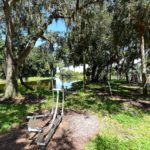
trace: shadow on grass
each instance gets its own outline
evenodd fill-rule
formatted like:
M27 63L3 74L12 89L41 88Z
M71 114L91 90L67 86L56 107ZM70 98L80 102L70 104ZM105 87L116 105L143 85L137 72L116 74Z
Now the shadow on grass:
M93 94L86 94L88 95L84 94L86 95L81 96L83 95L73 95L73 96L71 95L66 98L66 104L65 102L66 107L72 108L76 108L82 110L86 109L91 110L96 112L100 111L104 111L104 112L106 111L111 114L115 113L120 112L123 108L121 103L117 101L114 101L105 97L99 97Z
M72 88L69 90L78 90L76 89L81 90L83 86L83 81L79 81L77 82L76 82L72 84Z
M44 108L50 108L51 105L49 99L51 98L52 94L52 92L48 90L43 89L39 89L35 91L22 91L22 95L24 96L18 97L16 99L0 101L0 133L4 133L10 130L12 126L16 126L20 125L29 113L34 112L41 114Z
M51 98L52 94L52 92L48 90L40 89L37 90L32 92L33 91L28 91L22 92L23 96L19 97L16 98L16 99L0 101L0 134L3 134L11 130L11 129L14 125L15 127L20 125L25 119L26 121L26 116L32 114L30 113L38 114L42 114L44 109L49 109L51 106L49 99Z
M25 118L27 114L27 109L26 105L21 105L9 104L5 105L7 104L0 104L0 133L4 133L11 129L12 126L18 126L21 122L22 124L23 118Z
M120 145L119 140L117 138L113 138L105 136L100 136L98 135L93 142L91 148L95 148L97 150L118 150L116 149L120 150L119 149L123 150L125 148L124 145ZM89 148L90 150L90 145Z
M139 150L137 149L149 150L149 147L150 143L149 139L145 138L141 138L133 139L123 140L119 139L116 137L112 135L101 135L103 136L98 135L94 140L90 142L86 149L87 150L94 150L92 149L101 150L125 150L130 149Z
M148 111L150 107L150 103L146 101L148 98L148 96L139 95L138 92L139 94L140 87L133 87L127 85L125 81L113 81L112 86L113 94L112 98L105 90L103 86L98 83L91 83L87 84L87 89L85 93L77 89L82 89L82 82L76 83L75 82L74 90L76 90L76 94L74 94L67 96L65 106L66 104L66 107L78 109L82 110L86 109L91 110L96 112L100 112L108 114L115 114L124 111L126 111L124 105L125 103L128 104L136 109L141 108L143 113L148 113ZM141 101L139 101L139 99L144 99Z

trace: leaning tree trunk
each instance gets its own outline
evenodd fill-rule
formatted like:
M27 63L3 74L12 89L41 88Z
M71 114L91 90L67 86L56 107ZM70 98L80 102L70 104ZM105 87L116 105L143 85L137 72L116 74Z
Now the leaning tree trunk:
M5 47L6 45L5 53L5 57L6 73L6 86L5 90L4 99L9 99L15 96L16 96L17 90L17 77L16 79L17 71L17 65L15 63L15 59L14 61L12 49L13 48L12 44L13 28L11 17L10 7L8 1L4 1L4 8L3 6L4 13L6 20L6 36Z
M144 42L144 35L141 35L140 39L140 43L141 57L141 65L142 79L143 93L145 95L147 95L147 86L143 86L146 84L146 77L147 79L146 74L146 62L145 57Z
M17 86L17 71L18 73L17 69L17 65L15 65L13 60L9 53L6 53L6 85L4 97L6 99L10 99L16 96L17 92L18 92L17 89L18 89Z

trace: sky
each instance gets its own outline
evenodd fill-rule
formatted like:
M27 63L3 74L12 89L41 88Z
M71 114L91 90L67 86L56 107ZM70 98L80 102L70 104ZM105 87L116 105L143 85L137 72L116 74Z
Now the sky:
M51 25L49 25L47 30L49 31L53 31L66 32L67 30L65 22L63 19L60 19L56 21L54 19Z
M52 24L49 25L47 29L48 32L52 31L55 32L61 32L62 33L67 32L67 28L64 20L62 19L60 19L56 21L54 19L52 23ZM38 39L35 45L35 47L39 47L37 46L41 45L42 41L41 39Z
M59 19L56 21L57 20L53 20L52 24L49 25L47 29L48 32L52 31L55 32L61 32L63 34L65 32L67 32L67 28L64 20L63 19ZM42 44L42 40L39 38L36 43L35 46L36 47L40 46ZM1 37L2 35L2 39L5 39L5 37L2 33Z

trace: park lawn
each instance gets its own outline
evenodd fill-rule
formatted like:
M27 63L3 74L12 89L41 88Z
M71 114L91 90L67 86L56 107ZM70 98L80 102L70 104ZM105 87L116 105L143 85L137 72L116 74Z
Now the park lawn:
M143 99L148 101L150 98L148 97L144 97L140 95L136 95L136 92L142 88L134 85L128 85L124 82L113 81L111 84L113 93L118 91L119 95L116 96L104 95L101 93L101 89L98 93L98 89L100 89L103 87L98 84L91 84L87 85L87 90L85 93L80 90L79 89L75 95L69 95L66 100L65 104L67 108L75 109L85 111L87 110L94 114L98 116L99 120L100 127L98 135L93 139L86 145L85 150L150 150L150 111L145 109L139 108L135 106L130 103L132 101L139 100Z
M29 77L27 78L23 81L30 82L43 80L48 80L52 78L50 77ZM5 84L5 80L1 79L0 80L0 84ZM17 81L20 83L20 80Z
M34 101L27 103L20 103L19 101L19 96L20 98L20 99L24 97L20 96L19 95L16 99L16 103L10 103L8 102L4 103L0 103L0 134L3 134L9 131L10 131L13 126L17 126L24 122L26 120L26 116L30 113L34 113L33 112L51 108L51 106L52 92L48 90L40 89L39 89L35 91L31 91L29 90L24 93L25 90L23 88L21 91L22 94L31 95L31 101L33 96L35 100L35 96L34 96L35 94L37 98L42 98L43 102L39 103L40 102L35 102L34 104ZM30 102L30 99L29 100Z
M43 80L48 80L52 78L50 77L29 77L28 79L27 77L27 80L24 81L30 82Z
M0 80L0 84L5 84L5 80L1 79Z
M82 82L74 84L73 90L77 91L72 94L67 94L65 101L65 109L71 109L79 111L88 111L96 115L99 119L100 127L98 135L95 137L86 145L85 150L150 150L150 114L149 110L144 109L131 105L131 101L139 100L141 99L145 100L149 100L149 97L143 97L139 95L134 95L138 90L142 90L137 86L129 86L124 82L112 81L111 84L112 86L113 96L106 94L102 94L105 92L102 85L93 83L87 85L87 89L84 93L81 87L82 86ZM51 107L51 98L52 93L47 90L38 90L31 93L40 96L45 96L46 101L42 103L30 104L0 104L0 134L10 131L13 124L18 125L22 123L26 117L28 113L30 113L40 109L47 109ZM30 90L25 93L31 94ZM126 99L126 101L120 102L120 100L123 100Z

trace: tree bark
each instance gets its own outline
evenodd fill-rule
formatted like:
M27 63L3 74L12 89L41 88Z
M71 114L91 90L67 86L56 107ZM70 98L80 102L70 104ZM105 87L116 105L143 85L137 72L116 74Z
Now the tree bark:
M126 82L129 83L129 74L128 76L129 71L127 69L125 72L126 80Z
M4 99L10 99L16 96L18 92L17 76L17 67L14 63L12 58L8 52L7 51L6 62L6 85L5 90Z
M92 68L91 77L91 81L94 82L96 81L96 75L97 65L95 64L93 64Z
M26 84L23 80L22 75L19 75L20 83L27 89L34 90L34 89Z
M13 48L12 43L13 28L10 12L10 8L8 2L9 1L4 1L4 6L3 8L6 20L6 35L5 48L6 46L5 51L5 57L6 73L6 86L4 95L4 99L10 99L16 96L17 92L18 92L17 89L17 62L16 64L14 63L15 61L13 57L12 48Z
M85 93L86 80L86 70L85 57L85 53L83 53L83 90Z
M112 69L112 65L111 63L109 70L109 80L111 81Z
M140 39L140 43L141 57L141 67L142 79L143 93L145 95L147 95L147 86L143 86L146 84L147 75L146 77L146 62L145 57L144 42L144 35L141 35Z
M95 81L98 82L100 77L100 74L101 70L99 65L96 69L95 76Z

